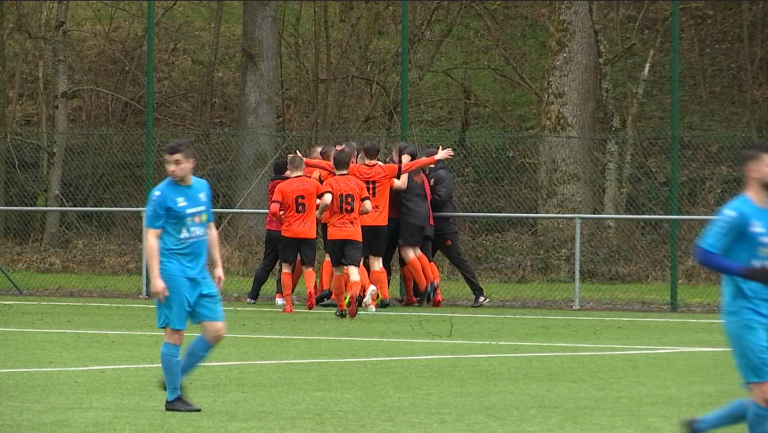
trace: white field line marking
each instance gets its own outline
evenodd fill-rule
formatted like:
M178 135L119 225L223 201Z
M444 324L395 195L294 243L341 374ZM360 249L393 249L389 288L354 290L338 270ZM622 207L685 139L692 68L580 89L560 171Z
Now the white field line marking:
M604 317L578 316L552 316L530 315L504 315L482 314L442 313L408 312L392 312L380 311L373 313L365 311L358 311L363 314L383 315L423 316L450 317L491 318L524 319L561 320L592 320L617 321L662 322L707 323L723 323L718 319L685 319L661 318ZM71 306L92 306L115 307L148 308L154 308L154 305L97 303L51 302L5 301L1 301L0 305L12 305L16 304L27 305L48 305ZM281 309L228 307L224 307L223 310L240 311L273 312L281 312ZM326 314L333 313L333 310L325 311L316 309L311 311L303 310L295 310L294 313L322 313Z
M560 347L609 348L634 349L665 350L692 350L705 351L730 350L726 348L689 347L665 346L612 345L602 344L556 343L489 341L455 340L398 339L394 338L343 337L327 336L307 336L273 335L227 334L227 338L248 338L281 339L316 340L337 341L391 342L404 343L423 343L456 344L500 345L521 346ZM116 335L163 335L163 332L135 331L82 330L54 329L14 328L0 328L0 332L26 332L59 333ZM189 336L196 336L201 334L191 333L184 333Z
M638 351L602 352L544 353L504 354L445 355L413 356L394 357L364 358L320 359L278 360L219 362L203 363L202 366L223 366L246 365L326 363L367 362L374 362L408 360L466 359L491 358L535 357L544 356L585 356L650 354L717 351L722 349L707 350L692 349L688 350L660 350ZM148 368L156 368L162 366L158 364L145 364L143 365L122 365L79 367L45 368L10 369L0 369L0 373L29 372L64 371L106 370L115 369Z

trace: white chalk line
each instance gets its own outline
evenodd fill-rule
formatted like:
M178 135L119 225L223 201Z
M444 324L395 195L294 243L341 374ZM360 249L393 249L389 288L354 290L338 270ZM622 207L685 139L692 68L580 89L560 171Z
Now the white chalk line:
M373 313L365 311L360 311L361 314L384 315L419 316L452 317L487 318L526 319L555 320L591 320L614 321L661 322L702 323L723 323L718 319L690 319L656 318L610 317L575 316L553 316L531 315L504 315L482 314L448 313L404 312L378 311ZM63 302L40 302L18 301L1 301L0 305L45 305L68 306L90 306L113 307L146 308L156 308L153 304L149 305L135 304L89 303ZM237 311L280 312L280 309L273 309L253 307L224 307L223 310ZM295 310L294 313L314 313L329 314L335 312L331 310L325 311L316 309L311 311L303 310Z
M506 354L443 355L411 356L365 358L317 359L244 361L226 362L212 362L200 364L204 366L228 366L251 365L288 364L331 363L366 362L376 362L414 360L472 359L495 358L534 357L557 356L585 356L618 355L656 354L669 353L699 352L707 350L692 349L688 350L656 350L634 351L600 352L570 352ZM78 371L124 369L153 368L161 367L161 364L141 364L137 365L120 365L77 367L43 368L0 369L0 373L39 372Z
M730 350L726 348L696 347L660 346L628 345L593 344L573 343L551 343L529 342L489 341L457 340L438 340L416 339L382 338L356 337L316 336L268 335L236 334L227 334L227 338L251 338L274 339L318 340L331 341L385 342L406 343L461 344L492 345L527 346L552 347L612 348L629 349L710 351ZM116 335L163 335L163 332L135 331L83 330L59 329L13 328L0 328L0 332L29 332L52 333L91 334ZM191 333L184 333L188 336L196 336L201 334Z

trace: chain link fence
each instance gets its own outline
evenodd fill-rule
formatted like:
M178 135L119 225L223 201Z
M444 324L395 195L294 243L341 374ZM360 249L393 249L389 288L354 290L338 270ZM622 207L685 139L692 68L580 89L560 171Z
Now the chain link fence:
M0 264L27 293L100 296L137 296L141 287L141 215L134 212L63 212L54 242L42 243L46 213L0 212ZM464 249L491 299L510 305L558 307L571 307L574 281L574 241L573 220L549 221L526 218L457 219ZM559 147L543 147L541 135L446 130L411 132L411 139L421 150L441 145L454 148L456 155L447 165L455 184L454 200L458 212L540 214L550 180L542 175L541 161L549 157L564 165ZM581 305L585 308L668 308L669 299L669 221L588 220L581 223ZM197 163L196 174L211 181L216 209L266 209L266 187L271 177L271 162L297 149L305 151L314 144L334 144L348 140L380 142L384 160L399 133L318 133L264 134L253 131L156 131L151 171L152 186L164 178L162 145L173 138L193 138ZM558 146L580 146L576 190L585 192L577 210L564 208L554 213L662 215L668 213L670 174L669 136L604 136L558 141ZM59 200L61 207L139 208L145 205L145 132L86 131L68 133ZM738 150L746 143L763 137L733 134L681 136L679 207L682 215L709 215L742 187L737 160ZM17 130L5 132L0 154L6 165L1 183L3 207L44 207L53 166L52 149L53 134ZM217 214L228 280L226 291L233 298L244 299L261 258L265 223L263 215L231 215ZM705 222L685 221L680 223L680 308L715 309L719 301L716 276L691 263L689 249ZM456 271L439 255L444 297L450 302L468 302L472 295ZM12 285L0 276L0 293L12 293ZM273 294L274 282L268 282L262 293Z

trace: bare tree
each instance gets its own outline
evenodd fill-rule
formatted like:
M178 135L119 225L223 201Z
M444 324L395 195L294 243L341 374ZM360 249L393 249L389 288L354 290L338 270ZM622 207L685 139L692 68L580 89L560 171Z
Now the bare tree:
M0 206L5 206L5 163L8 143L7 139L6 122L6 108L7 96L5 84L7 75L6 64L5 31L5 1L0 2L0 133L3 133L0 137ZM0 212L0 235L2 235L5 225L5 213Z
M58 207L60 203L60 197L61 181L64 168L64 158L67 142L68 120L68 71L66 54L68 1L59 1L57 5L56 19L54 29L56 36L54 48L54 56L56 91L54 107L54 117L55 139L53 154L53 167L50 173L47 206L52 207ZM60 216L59 212L48 212L46 218L43 244L50 244L55 241L59 228Z
M274 0L264 2L243 2L241 86L241 94L238 120L240 135L239 140L237 184L238 198L238 207L253 209L264 208L266 204L264 192L269 178L264 172L276 150L276 96L278 72L278 34L277 18L278 4ZM250 225L255 226L257 219L249 218Z
M598 95L598 47L587 2L564 1L554 3L547 44L546 93L542 109L541 125L543 134L540 147L539 198L540 212L545 213L590 213L596 208L591 180L596 168L592 156L592 141L596 125L595 118Z
M220 35L220 31L222 22L223 1L216 1L216 8L213 19L212 26L212 30L204 80L203 86L204 92L203 94L204 102L202 106L204 110L203 119L203 127L209 127L211 122L212 110L212 105L214 89L214 75L218 55Z

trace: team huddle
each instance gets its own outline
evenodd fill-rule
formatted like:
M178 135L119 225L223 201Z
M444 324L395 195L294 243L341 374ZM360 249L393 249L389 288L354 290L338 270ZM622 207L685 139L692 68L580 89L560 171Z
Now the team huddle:
M431 258L441 250L460 271L475 295L473 306L478 307L489 301L460 249L455 222L444 217L437 226L431 212L434 203L443 212L452 212L452 185L445 172L438 175L441 162L452 157L452 149L427 150L419 157L416 147L405 143L397 144L388 163L379 162L379 145L367 143L360 152L355 143L345 143L338 146L313 147L306 160L299 152L273 164L274 176L267 189L270 203L262 264L255 274L247 302L254 303L275 264L281 263L278 291L286 313L293 312L293 292L302 273L307 287L307 309L313 309L318 304L337 307L336 317L354 319L360 307L373 311L390 305L389 284L394 253L399 249L401 272L406 288L406 296L399 300L402 305L442 304L438 270ZM220 291L225 280L217 231L212 210L212 192L208 182L191 174L196 165L190 140L175 140L165 144L164 160L168 177L151 191L146 208L146 254L152 295L156 301L157 326L165 331L160 357L163 375L159 385L166 393L165 411L200 412L183 397L182 380L202 362L226 334ZM202 332L189 346L182 360L180 352L188 320L201 326ZM315 262L319 221L325 257L321 270L320 287L316 287ZM429 179L421 171L428 167L436 169L435 176Z
M336 316L354 318L359 307L373 311L390 306L389 284L391 277L391 262L396 250L400 251L401 273L405 282L406 295L399 302L405 306L429 303L436 308L442 304L439 283L439 274L433 260L434 219L432 215L430 185L422 170L452 157L452 149L427 150L419 159L415 146L399 142L393 150L390 164L379 162L379 144L368 143L360 150L356 143L349 142L334 146L314 146L305 159L299 152L273 164L274 176L268 188L270 205L263 262L255 274L247 302L254 303L258 299L261 288L279 259L281 270L277 291L277 304L284 304L284 313L293 312L293 293L302 274L307 288L307 309L312 309L318 304L337 307ZM318 288L314 269L318 221L325 254ZM481 290L480 306L488 301Z

